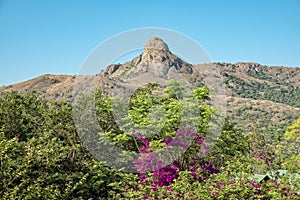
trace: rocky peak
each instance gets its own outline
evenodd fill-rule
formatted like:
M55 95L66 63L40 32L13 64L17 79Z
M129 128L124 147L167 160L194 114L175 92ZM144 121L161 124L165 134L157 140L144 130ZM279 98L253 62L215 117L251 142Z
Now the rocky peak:
M192 71L192 65L185 62L175 55L171 53L169 49L167 44L160 38L156 37L152 37L147 42L144 47L144 52L140 55L132 60L125 63L121 65L111 65L101 72L100 75L107 77L113 78L118 77L125 74L135 74L143 72L144 73L151 71L155 71L155 73L164 76L171 72L175 73L180 72L185 72L191 75Z
M143 53L141 56L141 63L146 65L156 63L162 63L170 59L172 56L171 52L169 50L168 46L161 38L153 37L148 40L149 41L145 44Z
M147 53L157 50L160 51L169 52L169 49L167 44L160 38L156 37L152 37L152 39L151 37L145 45L144 48L144 52Z

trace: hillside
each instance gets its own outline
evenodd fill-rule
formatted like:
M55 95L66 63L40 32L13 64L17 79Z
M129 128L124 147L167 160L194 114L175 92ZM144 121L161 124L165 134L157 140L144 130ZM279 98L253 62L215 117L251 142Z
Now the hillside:
M300 108L296 108L285 104L279 103L274 102L269 100L258 100L246 98L234 97L230 97L228 100L228 107L227 114L232 118L239 128L245 131L248 131L248 126L244 125L250 125L254 128L260 131L271 137L272 133L284 133L288 125L292 124L299 115L300 111Z
M26 92L36 93L47 99L59 100L63 101L67 101L71 96L73 85L75 78L75 76L69 75L60 75L46 74L36 78L23 82L7 86L1 87L0 90L2 93L16 91L23 94L28 93Z
M158 38L151 38L145 46L143 53L134 59L123 64L112 64L98 74L103 85L110 87L114 85L114 80L119 79L123 86L127 84L123 81L131 76L132 87L137 88L146 77L149 82L158 80L151 80L151 74L167 77L170 76L176 77L178 73L191 83L200 83L203 77L208 76L202 67L212 66L216 67L220 72L226 86L226 91L228 99L228 113L238 124L255 123L258 129L271 133L275 131L283 132L292 121L298 117L300 108L300 68L296 68L277 66L267 66L254 63L239 62L234 64L226 63L217 63L194 65L185 62L173 54L162 40ZM22 93L32 92L40 94L43 98L62 101L72 101L72 94L74 82L76 78L81 80L82 84L89 82L89 77L66 75L53 75L47 74L24 82L2 87L0 87L0 92L3 94L7 92L16 91ZM154 62L156 66L152 66Z
M262 100L270 100L276 102L286 104L295 107L300 107L300 68L283 67L265 66L255 63L243 63L239 62L234 64L221 63L217 63L218 68L222 70L221 74L225 77L225 82L232 96Z

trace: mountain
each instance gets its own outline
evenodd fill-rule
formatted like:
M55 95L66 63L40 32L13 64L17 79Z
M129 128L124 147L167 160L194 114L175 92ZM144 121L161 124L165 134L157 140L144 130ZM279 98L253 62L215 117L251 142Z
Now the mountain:
M300 111L300 68L296 68L279 66L267 66L256 63L239 62L234 64L226 63L220 63L198 64L194 65L187 63L175 55L169 50L168 46L162 39L154 37L149 39L144 48L144 52L135 58L123 64L112 64L107 67L96 75L101 81L100 85L107 88L126 87L134 89L141 86L146 82L158 82L168 79L180 79L194 85L198 85L202 83L206 84L206 80L215 80L219 81L215 87L219 87L223 82L226 90L228 106L228 113L242 129L246 123L255 123L258 129L269 133L276 132L283 132L287 125L291 124L298 116ZM43 98L62 101L72 101L72 93L75 80L79 80L82 84L90 82L89 77L85 76L59 75L53 75L47 74L27 81L7 86L0 87L0 92L3 96L6 92L16 91L22 93L32 92L40 94Z
M142 54L130 61L123 64L111 65L102 71L99 75L111 78L119 77L125 73L130 74L142 72L148 72L155 69L155 73L162 73L158 75L166 76L170 73L176 71L176 73L184 73L191 74L192 72L193 66L185 62L170 52L168 47L166 43L162 39L154 37L149 39L149 41L145 44L144 51Z

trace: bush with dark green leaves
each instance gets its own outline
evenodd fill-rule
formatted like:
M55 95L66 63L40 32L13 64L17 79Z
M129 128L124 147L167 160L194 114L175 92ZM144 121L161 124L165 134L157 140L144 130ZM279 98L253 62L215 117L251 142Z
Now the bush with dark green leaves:
M1 181L0 188L0 196L4 199L77 199L100 198L108 198L117 186L117 183L122 182L126 179L129 183L130 176L109 168L93 159L82 145L76 132L72 116L71 108L71 104L59 102L48 102L34 95L28 94L23 96L15 93L10 93L0 100L0 177Z

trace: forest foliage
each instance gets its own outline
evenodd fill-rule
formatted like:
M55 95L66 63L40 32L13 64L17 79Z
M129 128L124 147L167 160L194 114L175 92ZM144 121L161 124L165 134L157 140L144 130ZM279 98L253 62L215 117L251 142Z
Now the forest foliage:
M72 103L50 101L40 98L34 94L21 95L16 93L9 93L0 99L0 198L5 199L163 199L299 199L300 180L291 176L276 176L272 179L260 182L255 179L255 175L283 169L292 174L300 171L298 142L300 142L299 119L292 124L277 140L271 144L264 139L264 134L258 131L253 127L246 132L237 128L227 119L220 133L213 146L208 145L209 122L216 110L207 103L209 90L205 87L197 88L193 91L193 101L180 102L180 92L183 86L173 81L164 91L164 96L157 95L157 85L151 84L136 91L129 100L130 108L121 127L114 120L112 109L113 98L103 95L98 89L95 96L96 110L99 123L103 130L98 136L104 135L122 149L139 153L135 168L146 166L153 167L152 171L139 171L142 173L130 173L107 166L102 162L97 160L82 143L76 129L72 114ZM175 147L188 149L167 164L156 158L158 149ZM197 107L198 117L185 121L180 118L181 114ZM157 114L165 121L153 120L148 111L154 113L160 109L153 110L153 105L157 105L165 111ZM192 131L179 129L180 122L187 125L196 123L198 128ZM191 143L186 145L186 138L192 138ZM153 130L154 134L150 135L144 130ZM138 134L132 134L132 129L138 130ZM104 141L99 140L99 145Z

